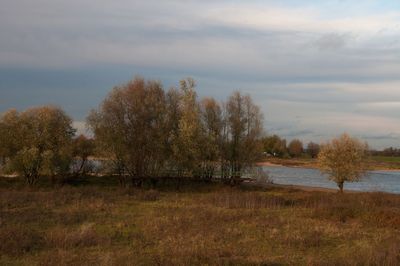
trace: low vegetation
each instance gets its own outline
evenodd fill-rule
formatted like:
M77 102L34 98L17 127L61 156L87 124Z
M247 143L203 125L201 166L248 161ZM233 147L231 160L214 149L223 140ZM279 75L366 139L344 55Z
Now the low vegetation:
M232 187L220 184L198 182L182 183L167 182L156 189L142 188L121 188L114 177L88 177L79 186L67 185L55 188L41 180L35 189L25 188L22 179L0 178L0 265L197 265L201 264L254 265L279 265L283 264L308 265L398 265L400 261L400 196L381 193L346 193L342 195L326 192L310 192L274 187L265 189L250 187Z
M0 265L259 265L295 264L300 265L399 265L400 259L400 196L378 193L350 193L308 192L273 186L268 176L254 166L263 156L289 158L300 161L306 158L310 162L319 155L320 166L342 190L344 181L357 181L364 172L366 149L362 144L346 135L325 145L310 142L305 150L302 141L295 139L289 143L277 136L263 137L263 117L259 107L254 104L250 96L235 92L223 103L211 98L198 99L193 79L181 80L179 89L164 90L159 82L137 78L114 89L88 117L88 125L95 137L75 136L71 118L58 107L48 106L31 108L21 112L10 110L0 116L0 173L8 177L0 177ZM245 183L249 175L254 183Z

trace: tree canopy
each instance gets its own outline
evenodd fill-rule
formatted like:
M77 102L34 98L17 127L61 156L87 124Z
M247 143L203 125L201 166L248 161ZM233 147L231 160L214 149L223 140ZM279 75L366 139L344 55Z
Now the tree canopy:
M94 134L95 140L103 155L113 160L121 177L128 175L135 184L140 184L142 179L169 175L208 179L219 173L221 177L233 179L242 175L246 168L250 167L259 159L262 152L261 137L263 129L262 116L259 107L254 104L250 96L241 94L237 92L233 93L226 103L220 103L211 97L198 100L194 80L189 78L181 81L179 89L164 90L159 82L148 80L138 77L132 81L113 89L100 106L89 115L88 123Z
M344 182L353 182L358 181L366 174L368 153L368 145L346 134L342 134L339 138L336 138L327 143L322 145L318 158L320 170L324 173L328 174L330 179L336 182L341 192L343 191Z
M72 120L60 108L52 106L43 106L29 109L20 113L14 109L4 113L0 120L0 129L5 136L0 143L3 161L6 171L19 173L25 176L27 183L31 185L35 183L40 175L47 175L53 177L68 172L71 160L71 142L75 131L72 127Z
M290 156L294 157L298 157L302 155L303 151L303 143L298 139L294 139L289 143L288 147L288 151L290 155Z

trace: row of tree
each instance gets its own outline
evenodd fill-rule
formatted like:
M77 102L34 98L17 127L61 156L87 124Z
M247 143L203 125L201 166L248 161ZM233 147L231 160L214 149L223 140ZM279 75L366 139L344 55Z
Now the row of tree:
M306 155L312 158L316 158L318 156L320 149L320 145L313 142L309 142L305 148L303 142L298 139L293 139L288 145L286 139L283 139L277 135L273 135L271 136L267 136L262 139L264 152L269 156L280 157L278 158L300 157Z
M108 166L108 173L119 177L121 184L126 185L129 177L133 184L140 186L144 180L157 181L164 178L192 178L203 180L220 179L234 184L261 159L263 151L275 156L300 156L306 151L312 157L318 156L320 170L328 174L331 180L336 182L341 192L345 181L357 181L364 175L368 166L368 145L346 134L321 146L310 141L305 151L302 142L296 139L286 145L286 141L277 136L263 137L263 119L259 107L254 104L250 96L235 92L224 102L220 103L211 97L198 100L195 89L195 84L192 79L182 80L179 88L164 90L160 82L137 78L128 83L114 88L97 109L92 111L88 117L87 124L94 134L94 139L88 139L84 136L76 137L71 118L59 108L51 106L32 108L22 112L11 109L0 117L0 171L23 175L29 185L35 184L41 176L50 177L52 181L63 180L81 175L90 170L89 156L95 155L97 160ZM397 151L390 149L384 151L393 154Z
M54 180L82 174L87 168L88 157L94 154L112 167L110 173L118 175L122 184L126 184L128 177L135 185L139 185L146 179L156 180L163 177L188 177L208 180L217 177L234 183L261 158L262 148L263 119L259 107L254 104L250 96L235 92L224 102L220 103L212 98L198 99L195 89L195 82L191 79L181 80L179 88L164 90L160 82L136 78L126 84L115 87L97 109L92 111L88 117L87 124L94 135L94 140L89 140L82 136L75 138L75 131L72 126L72 119L59 108L51 106L34 108L21 112L10 110L0 117L0 165L4 172L23 174L28 184L32 185L36 183L40 176L47 176Z
M380 151L376 150L371 150L371 155L375 156L379 156L396 157L400 157L400 149L391 147L387 148L384 148L386 149Z
M166 92L158 81L147 81L141 78L137 78L132 81L121 86L115 87L101 105L89 115L88 124L94 133L97 144L103 156L112 161L121 181L125 183L125 177L129 176L135 184L140 185L144 179L155 177L188 177L202 179L210 179L217 176L235 182L250 167L259 160L262 153L261 139L263 131L263 119L259 107L255 105L250 97L236 92L231 95L226 102L220 103L212 98L205 98L199 101L195 89L195 83L192 79L182 80L179 89L173 88Z

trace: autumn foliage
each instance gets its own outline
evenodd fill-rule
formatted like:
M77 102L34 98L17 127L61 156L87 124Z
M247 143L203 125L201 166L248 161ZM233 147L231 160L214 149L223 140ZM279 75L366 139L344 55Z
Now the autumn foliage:
M232 183L257 161L262 153L261 139L262 131L262 116L259 108L254 104L249 96L244 96L238 92L233 93L226 103L220 103L210 97L199 101L195 89L195 82L191 79L181 80L179 89L173 88L166 92L158 81L147 81L142 78L137 78L125 84L114 88L100 106L89 115L88 123L94 134L96 143L103 157L110 158L114 167L114 172L120 176L121 183L125 183L128 176L135 185L140 185L144 180L165 177L192 178L208 180L217 176Z
M366 143L363 143L357 139L344 134L321 146L321 150L318 156L318 160L321 171L329 175L329 177L332 181L336 182L341 192L343 191L344 182L353 182L358 181L366 174L367 168L368 147Z
M23 112L19 112L15 110L10 110L3 115L0 121L0 128L2 135L0 143L2 153L1 155L5 171L11 173L17 173L24 176L29 185L35 184L40 176L44 175L49 176L53 179L69 172L69 169L72 158L70 149L74 130L72 127L72 120L59 108L51 106L46 106L42 107L32 108Z

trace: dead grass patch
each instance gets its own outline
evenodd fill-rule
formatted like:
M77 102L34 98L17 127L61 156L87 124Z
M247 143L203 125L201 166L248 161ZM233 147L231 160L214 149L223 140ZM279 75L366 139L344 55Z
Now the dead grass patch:
M20 188L0 188L0 264L37 265L288 265L400 265L400 196L378 193L362 193L338 195L334 193L316 192L271 188L267 190L252 188L234 188L218 185L202 185L197 192L194 185L187 184L175 190L170 187L155 190L125 189L104 186L64 187L56 189L41 187L31 190Z

